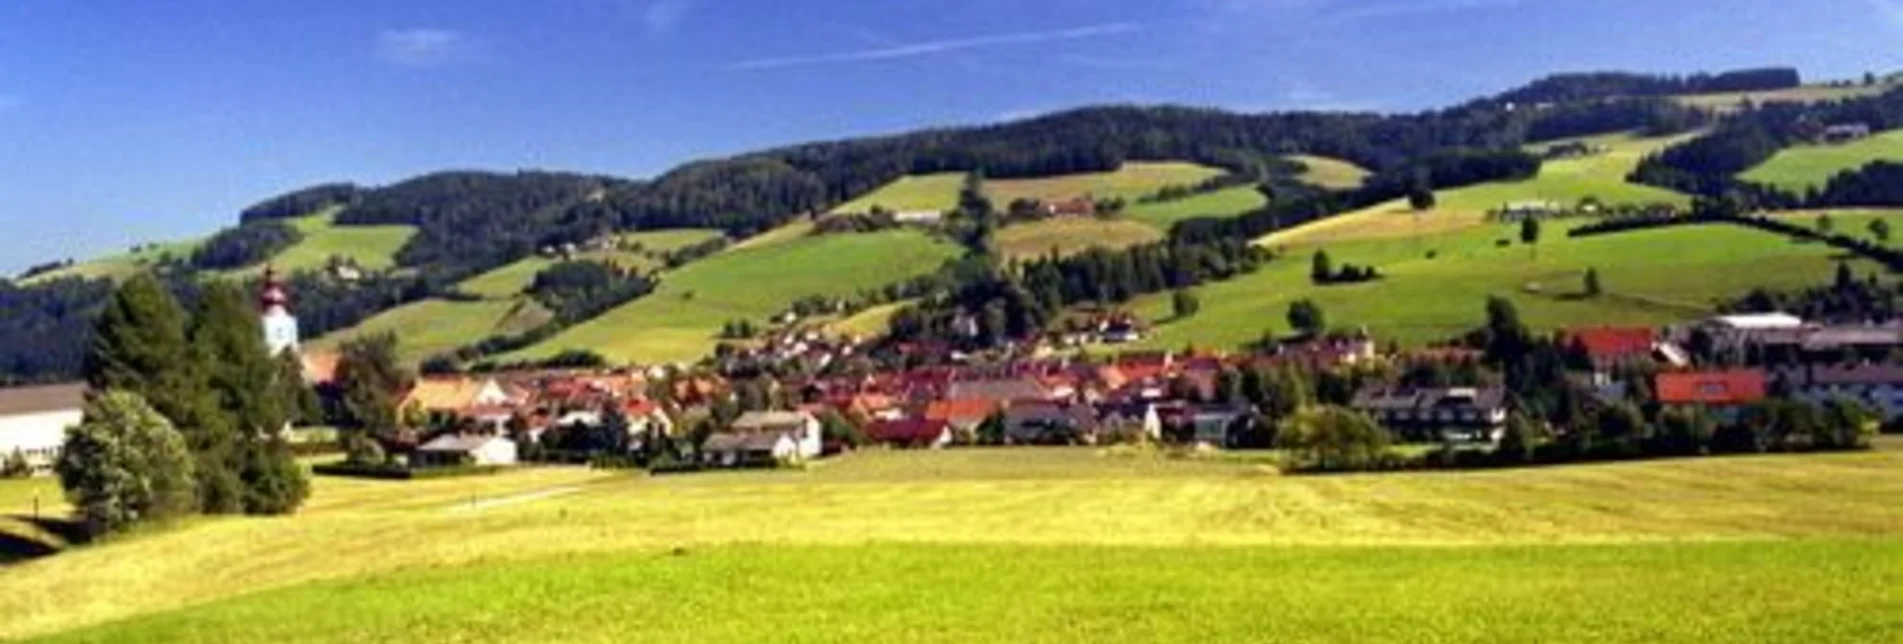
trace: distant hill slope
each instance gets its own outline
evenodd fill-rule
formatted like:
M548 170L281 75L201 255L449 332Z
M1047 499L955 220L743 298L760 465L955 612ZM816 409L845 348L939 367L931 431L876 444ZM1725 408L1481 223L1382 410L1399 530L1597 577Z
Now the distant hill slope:
M381 333L395 333L399 339L399 358L412 364L495 335L508 335L524 333L551 320L550 313L529 297L513 297L504 299L474 301L424 300L388 310L354 327L334 333L310 342L309 347L321 350L334 350L349 339Z
M997 207L1003 208L1016 199L1030 199L1049 203L1089 196L1099 200L1117 198L1133 201L1169 186L1190 186L1225 173L1222 169L1185 162L1126 162L1113 171L1078 173L1031 179L989 179L984 184L987 195Z
M714 230L689 229L628 233L616 236L617 244L627 245L624 249L584 252L575 257L575 261L596 261L615 265L624 269L647 273L660 269L667 254L685 247L720 237L722 233ZM537 273L559 262L555 259L537 254L484 273L459 284L458 289L467 293L493 299L507 298L521 293L530 286ZM632 250L637 245L641 250Z
M417 233L417 227L405 225L340 225L335 220L343 208L334 207L318 213L287 220L303 237L299 242L263 262L228 274L236 276L251 276L260 273L267 266L286 273L323 269L334 256L353 262L364 270L384 270L397 266L396 256Z
M1258 243L1274 246L1289 244L1312 244L1335 240L1399 237L1448 232L1482 224L1488 212L1510 202L1550 201L1571 205L1590 195L1608 203L1689 205L1690 197L1658 188L1630 183L1625 178L1643 156L1689 138L1692 134L1665 137L1643 138L1627 133L1558 141L1532 146L1539 151L1560 143L1579 142L1603 151L1589 156L1546 161L1535 178L1522 181L1489 183L1438 192L1435 208L1418 214L1401 199L1264 236Z
M1712 93L1680 95L1672 98L1676 101L1688 106L1725 112L1736 110L1745 100L1758 105L1769 103L1817 103L1877 95L1903 85L1893 78L1873 85L1852 84L1846 85L1808 85L1792 88L1772 90Z
M863 289L874 289L933 271L957 253L957 248L911 229L861 234L810 235L779 239L773 243L742 246L693 263L664 276L656 292L569 329L551 339L523 351L502 356L501 360L546 358L568 349L593 350L615 361L647 364L696 360L712 352L722 325L743 318L760 324L805 296L853 297Z
M1261 208L1268 203L1267 198L1253 185L1244 185L1173 200L1151 203L1133 203L1127 206L1122 216L1130 220L1146 224L1162 231L1168 231L1176 222L1199 217L1230 217Z
M1285 158L1307 166L1307 170L1299 174L1296 178L1307 183L1335 190L1347 190L1361 186L1371 172L1366 169L1347 161L1332 158L1310 155L1292 155Z
M966 172L947 172L931 174L900 177L887 184L832 209L833 213L865 213L879 207L895 212L924 211L946 211L956 207L958 195L966 179Z
M103 279L121 280L143 270L149 270L168 259L185 260L203 243L203 238L139 245L136 249L95 259L78 262L64 268L42 273L23 279L21 284L29 286L63 278Z
M1576 222L1550 221L1535 251L1519 243L1516 225L1480 224L1451 231L1429 231L1418 237L1401 236L1306 240L1288 245L1286 255L1255 274L1198 288L1201 311L1187 320L1165 322L1142 346L1158 348L1233 347L1258 340L1266 330L1289 333L1285 315L1289 302L1309 298L1321 304L1332 324L1345 328L1367 327L1377 337L1411 346L1450 338L1482 324L1484 299L1492 294L1512 298L1529 324L1542 331L1578 324L1661 324L1709 314L1716 299L1742 296L1753 288L1796 289L1828 282L1837 264L1837 251L1823 245L1794 243L1785 237L1729 225L1685 227L1573 239L1564 234ZM1308 261L1316 249L1326 249L1334 262L1377 266L1385 277L1373 283L1319 287L1310 282ZM1580 298L1583 276L1590 267L1599 270L1607 294L1597 298ZM1172 319L1168 296L1155 296L1137 305L1152 320ZM1858 274L1879 270L1879 266L1861 261L1851 263ZM1844 220L1839 229L1861 229L1861 221Z
M1838 145L1805 145L1784 149L1767 161L1742 174L1741 179L1768 184L1800 194L1809 188L1823 186L1830 178L1843 171L1856 169L1877 160L1903 161L1903 129L1878 134L1862 140Z
M1061 217L1003 227L994 236L998 248L1007 258L1020 259L1048 256L1054 251L1060 255L1070 255L1093 248L1121 249L1138 244L1162 240L1165 235L1156 228L1125 219L1103 219L1088 217Z

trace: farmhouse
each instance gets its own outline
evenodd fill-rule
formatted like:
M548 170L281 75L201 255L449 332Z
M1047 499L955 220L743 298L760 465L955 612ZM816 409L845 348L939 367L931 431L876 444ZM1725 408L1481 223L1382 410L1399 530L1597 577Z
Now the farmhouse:
M902 224L930 225L939 223L943 217L943 212L924 209L923 211L906 211L894 213L893 218L895 222Z
M46 386L0 389L0 458L5 458L16 452L21 453L35 471L49 471L64 441L65 429L81 422L86 388L82 383Z
M498 418L505 423L509 414L497 411L512 402L508 392L494 379L457 378L429 378L418 380L402 399L399 408L406 414L418 413L444 419L468 418L494 423Z
M894 420L880 420L869 424L866 429L867 438L872 442L897 447L920 448L941 448L951 444L953 440L953 436L950 424L946 421L921 418Z
M514 465L518 460L517 447L515 442L506 438L494 435L449 433L438 437L418 447L411 457L411 465L415 467L433 467L466 465L487 466Z
M1852 142L1868 138L1872 132L1871 126L1864 123L1846 123L1833 125L1826 127L1821 137L1822 141L1828 144L1840 144Z
M1008 442L1019 444L1090 444L1095 442L1099 427L1097 415L1088 406L1079 404L1063 404L1047 401L1027 401L1011 405L1004 415L1005 437Z
M728 433L753 437L777 435L786 437L793 445L792 458L816 458L822 454L821 422L810 413L802 411L757 411L744 413L732 423ZM762 444L778 444L758 438L749 444L756 447Z
M703 463L723 467L769 466L784 462L799 460L801 450L790 434L776 432L772 433L742 434L729 432L713 434L702 444L700 451Z
M1479 388L1456 387L1452 388L1400 389L1368 389L1356 394L1351 407L1367 414L1386 427L1412 440L1477 441L1494 439L1507 421L1506 392L1500 387Z
M1496 212L1498 218L1505 221L1517 221L1529 218L1543 218L1557 216L1565 213L1564 206L1556 202L1548 201L1519 201L1503 204Z
M1656 378L1656 397L1661 404L1673 406L1739 407L1764 400L1767 392L1767 379L1764 371L1755 369L1741 369L1726 371L1661 373Z
M1903 367L1889 364L1860 364L1856 365L1810 365L1784 368L1773 372L1769 378L1783 390L1790 391L1794 397L1813 403L1821 403L1844 398L1858 401L1878 412L1885 422L1903 417Z

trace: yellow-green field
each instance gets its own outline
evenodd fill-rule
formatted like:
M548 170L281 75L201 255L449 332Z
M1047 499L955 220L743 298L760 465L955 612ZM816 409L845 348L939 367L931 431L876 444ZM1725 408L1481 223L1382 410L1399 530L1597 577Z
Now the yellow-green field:
M1427 212L1416 212L1403 200L1392 201L1297 228L1272 233L1257 241L1266 245L1309 244L1358 239L1405 237L1451 233L1485 224L1486 213L1512 201L1552 201L1570 206L1591 195L1606 203L1689 205L1688 196L1662 189L1629 183L1625 179L1643 156L1695 136L1691 133L1672 137L1640 138L1627 133L1567 140L1606 148L1603 154L1544 162L1538 176L1522 181L1488 183L1436 192L1437 204ZM1558 141L1539 144L1540 149L1554 144Z
M353 226L337 225L334 220L338 207L314 215L286 220L304 236L298 243L280 252L265 263L228 273L232 275L245 276L258 274L268 265L282 272L291 273L324 268L333 256L354 260L358 266L368 270L380 270L395 267L395 255L416 233L415 227L404 225Z
M1297 177L1304 182L1335 190L1347 190L1360 187L1371 172L1351 162L1333 158L1309 155L1290 155L1287 159L1299 162L1307 166L1307 170Z
M1088 195L1100 200L1121 197L1131 202L1169 186L1190 186L1225 173L1221 169L1184 162L1127 162L1113 172L1083 173L1036 179L989 179L984 184L987 195L1000 210L1015 200L1023 198L1051 202L1073 199Z
M1799 103L1818 103L1880 94L1897 86L1894 82L1881 82L1872 86L1855 85L1843 87L1833 87L1825 85L1811 85L1781 90L1720 93L1678 96L1673 98L1680 103L1689 106L1725 112L1736 110L1742 101L1749 100L1756 104L1776 102Z
M913 230L892 230L875 233L798 236L788 232L770 232L771 241L747 243L666 274L655 292L566 331L554 338L504 359L548 357L568 348L593 350L615 361L645 364L692 361L711 353L722 325L741 318L761 323L804 296L847 296L934 271L957 253L956 247ZM788 230L810 229L810 224L797 224Z
M334 349L349 339L380 333L395 333L400 340L399 353L403 360L414 363L496 335L507 335L523 333L548 322L552 317L549 311L529 297L473 301L423 300L385 311L351 328L332 333L312 342L311 347L319 349Z
M1261 208L1267 204L1267 198L1253 186L1239 186L1201 194L1182 199L1155 203L1131 203L1122 217L1149 225L1159 230L1167 231L1177 222L1188 219L1206 217L1226 218L1244 214Z
M1121 249L1134 245L1161 240L1165 235L1156 228L1124 219L1101 219L1089 217L1061 217L1007 226L995 232L995 241L1000 251L1008 258L1022 259L1049 256L1053 251L1061 255L1069 255L1093 248Z
M833 213L869 213L875 206L896 212L921 211L947 211L956 207L959 193L964 184L966 175L960 171L925 175L906 176L833 209Z
M1721 458L1469 473L1283 477L1260 465L1227 460L1177 460L1146 452L1053 448L861 453L800 470L650 478L577 469L528 470L487 477L395 483L318 478L311 502L295 517L205 519L0 570L0 637L54 635L57 641L1183 641L1421 641L1579 641L1628 642L1879 641L1903 627L1903 456L1886 440L1879 451L1853 454ZM759 615L798 614L763 631Z
M1876 160L1903 161L1903 129L1877 134L1862 140L1839 145L1803 145L1783 150L1764 163L1747 171L1740 176L1746 180L1773 185L1798 194L1812 187L1820 188L1838 173L1857 169Z
M594 251L578 254L575 260L602 262L628 270L646 273L658 270L664 266L666 253L719 237L721 233L715 230L690 229L631 233L616 236L619 244L638 244L641 250L618 250ZM532 285L535 275L557 263L555 259L538 255L525 258L482 274L461 283L459 289L467 293L490 299L504 299L520 294Z

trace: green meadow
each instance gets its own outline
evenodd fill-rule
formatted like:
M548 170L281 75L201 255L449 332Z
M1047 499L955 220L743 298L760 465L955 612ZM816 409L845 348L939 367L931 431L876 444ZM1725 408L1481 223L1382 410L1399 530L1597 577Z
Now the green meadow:
M465 301L431 299L410 303L378 314L353 327L329 334L310 343L316 349L333 350L350 339L381 333L395 333L399 339L399 358L414 363L496 335L507 335L523 333L548 322L553 316L532 298L516 297L504 299Z
M1642 157L1696 135L1688 134L1671 137L1644 138L1625 133L1565 140L1583 142L1602 149L1601 153L1583 157L1546 161L1536 176L1521 181L1493 182L1436 192L1436 206L1424 212L1416 212L1403 200L1395 200L1300 227L1270 234L1257 242L1272 246L1370 238L1409 237L1456 232L1485 224L1487 213L1511 202L1548 201L1570 206L1591 195L1605 203L1642 205L1660 203L1688 206L1691 198L1678 193L1625 181ZM1564 141L1555 141L1528 147L1537 151Z
M134 250L76 263L71 266L37 275L22 281L25 286L63 278L101 279L122 280L144 270L148 270L166 259L186 260L203 243L202 238L172 242L146 244Z
M415 227L404 225L351 226L335 224L337 209L287 221L304 236L299 242L280 252L265 263L229 273L233 275L247 276L261 273L267 265L286 273L324 269L332 257L348 258L367 270L381 270L396 267L395 256L416 233Z
M1176 223L1182 220L1205 217L1225 218L1244 214L1261 208L1267 204L1267 198L1253 186L1240 186L1196 195L1187 198L1155 203L1131 203L1120 217L1152 226L1158 230L1167 231Z
M1035 179L989 179L984 184L987 195L997 207L1002 208L1020 198L1049 202L1079 198L1087 195L1097 199L1123 198L1131 202L1169 186L1190 186L1225 173L1221 169L1184 162L1127 162L1113 172L1082 173Z
M1782 150L1769 160L1739 175L1746 180L1773 185L1800 194L1812 187L1821 188L1828 180L1841 172L1855 170L1871 162L1882 160L1903 162L1903 129L1877 134L1862 140L1839 145L1803 145Z
M647 364L695 360L712 352L722 325L743 318L762 323L800 298L816 295L846 297L936 270L944 261L957 255L956 247L915 230L894 230L865 234L806 235L771 233L772 242L746 243L665 274L655 292L566 331L545 342L503 359L547 357L571 348L594 350L615 361Z
M1735 111L1744 100L1759 104L1778 102L1795 103L1819 103L1880 94L1898 86L1894 79L1867 86L1859 84L1845 86L1811 85L1779 90L1717 93L1677 96L1672 99L1688 106L1724 112Z
M646 273L663 268L667 253L721 236L718 230L686 229L629 233L617 236L619 242L625 244L638 244L640 250L611 250L580 253L575 260L607 263L629 270ZM522 293L532 285L535 275L557 263L555 259L538 255L525 258L474 277L460 284L459 289L466 293L489 299L505 299Z
M531 469L484 477L397 483L317 478L311 502L295 517L200 519L0 569L0 637L72 641L917 641L1680 642L1882 641L1903 625L1903 456L1894 440L1866 453L1712 458L1482 472L1283 477L1257 460L1178 458L1150 451L1080 448L866 451L798 469L649 477L574 468Z
M1282 255L1255 274L1198 288L1202 309L1193 318L1163 323L1144 344L1156 347L1232 347L1260 339L1265 331L1289 332L1284 316L1289 303L1307 297L1324 307L1331 326L1368 329L1381 339L1413 345L1449 339L1482 323L1484 298L1495 294L1515 301L1528 324L1542 330L1593 324L1663 324L1710 314L1717 300L1743 295L1754 288L1797 289L1825 283L1833 276L1839 255L1835 249L1741 227L1714 225L1651 230L1573 239L1564 231L1581 220L1548 221L1537 246L1520 244L1517 225L1475 224L1457 232L1295 243L1275 247ZM1377 266L1384 279L1363 284L1316 286L1309 281L1310 260L1317 249L1325 249L1334 262ZM1172 317L1167 296L1151 296L1133 304L1150 319L1164 321ZM1584 272L1597 268L1606 294L1595 298L1582 297ZM1859 273L1878 270L1874 263L1853 262ZM1851 217L1839 224L1847 232L1861 220Z
M875 206L896 212L923 211L947 211L956 207L959 193L965 181L965 173L956 172L906 176L833 209L833 213L862 213L871 211Z

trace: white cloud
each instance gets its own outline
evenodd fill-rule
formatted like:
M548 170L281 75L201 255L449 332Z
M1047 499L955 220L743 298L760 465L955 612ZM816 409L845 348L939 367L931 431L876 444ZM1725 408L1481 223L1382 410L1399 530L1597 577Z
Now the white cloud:
M651 32L659 33L671 31L679 24L694 7L696 0L652 0L642 12L643 25Z
M996 47L1047 43L1107 37L1139 31L1140 27L1133 23L1110 23L1046 31L1006 33L898 44L875 48L815 55L760 58L743 61L729 65L730 70L761 70L893 60Z
M376 35L375 52L378 59L390 64L407 67L435 67L459 61L469 54L470 43L467 37L456 31L438 28L414 28L410 29L387 30Z

